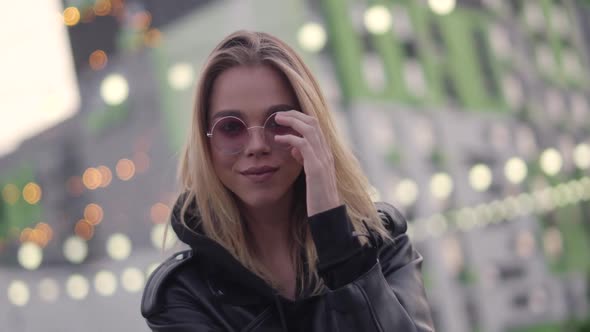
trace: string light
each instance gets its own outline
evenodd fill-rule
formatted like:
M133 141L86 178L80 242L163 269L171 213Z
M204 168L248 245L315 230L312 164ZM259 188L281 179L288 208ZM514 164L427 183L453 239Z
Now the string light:
M40 281L38 290L39 292L39 296L43 301L52 303L58 300L59 294L59 287L57 283L54 279L50 278L45 278Z
M299 43L302 48L309 52L315 53L321 51L324 47L326 43L327 38L325 30L323 26L317 23L305 23L299 30L297 34L297 38Z
M13 184L9 184L5 185L2 191L2 196L3 198L8 204L13 205L17 202L20 196L20 192L17 186Z
M37 204L41 198L42 194L42 193L41 189L39 185L33 182L28 182L23 189L23 194L22 194L25 201L30 204L33 205Z
M418 187L416 183L412 180L408 179L404 179L399 182L395 189L394 194L395 200L404 206L408 206L412 205L416 201L418 194Z
M109 271L104 270L97 273L94 280L94 286L97 293L103 296L112 296L116 292L117 288L117 279L113 273Z
M8 288L8 298L10 302L16 306L22 307L26 305L30 298L30 292L28 287L26 283L20 280L16 280L11 282Z
M89 64L92 69L96 71L103 69L106 65L108 60L108 57L106 53L102 50L94 50L89 57Z
M20 265L26 269L31 270L36 270L40 265L42 261L43 255L42 251L40 246L35 243L29 242L25 242L27 243L22 244L18 251L18 261Z
M442 15L446 15L452 12L455 8L456 4L456 0L428 0L428 4L432 11L437 14Z
M131 241L129 239L125 234L117 233L110 236L106 243L107 247L107 251L109 255L112 259L119 260L123 260L129 257L131 253L132 247Z
M508 196L501 200L495 200L486 204L480 204L475 207L467 207L456 210L447 211L444 215L435 215L429 218L415 220L408 224L408 235L416 241L420 241L440 236L446 232L455 230L464 231L469 231L476 227L482 227L492 224L513 220L533 213L542 214L557 208L590 200L590 177L584 177L578 180L574 180L551 187L543 188L530 193L523 193L516 195Z
M109 0L97 0L94 6L93 7L94 13L98 16L105 16L109 14L112 8L111 1Z
M436 173L431 179L430 184L430 188L432 195L436 198L440 199L444 199L449 196L453 189L453 182L451 178L448 174L444 173Z
M364 17L364 23L368 31L375 34L382 34L390 30L392 25L392 19L391 14L385 6L381 5L375 5L366 10Z
M65 24L69 26L73 26L79 23L81 15L80 14L79 10L75 7L69 7L64 10L63 15L63 20Z
M124 181L128 181L129 180L134 176L135 172L135 166L134 162L128 159L124 158L117 162L116 169L117 176L122 180Z
M89 284L87 279L83 276L78 274L74 274L67 279L66 286L66 291L71 298L75 300L81 300L87 297L89 290Z

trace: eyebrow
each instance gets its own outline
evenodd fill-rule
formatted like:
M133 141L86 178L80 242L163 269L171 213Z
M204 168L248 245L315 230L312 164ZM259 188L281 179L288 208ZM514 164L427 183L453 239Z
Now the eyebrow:
M243 113L239 110L227 109L229 110L222 110L215 113L211 118L211 120L222 117L227 116L233 116L237 117L242 118ZM286 104L277 104L279 105L274 105L268 108L266 112L265 111L265 116L268 116L273 113L283 111L287 111L296 109L294 106Z

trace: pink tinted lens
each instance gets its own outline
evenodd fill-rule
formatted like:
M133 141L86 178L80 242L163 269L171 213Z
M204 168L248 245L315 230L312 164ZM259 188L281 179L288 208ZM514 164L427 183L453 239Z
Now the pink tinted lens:
M273 139L277 135L293 135L300 136L295 130L288 126L284 126L279 124L275 121L275 117L277 113L273 113L267 120L265 124L265 133L270 142L273 142L275 146L283 148L288 148L290 145L286 143L278 143Z
M219 120L215 125L212 135L213 144L219 149L227 153L234 153L239 151L245 144L248 138L248 133L246 127L243 122L236 118L229 117Z

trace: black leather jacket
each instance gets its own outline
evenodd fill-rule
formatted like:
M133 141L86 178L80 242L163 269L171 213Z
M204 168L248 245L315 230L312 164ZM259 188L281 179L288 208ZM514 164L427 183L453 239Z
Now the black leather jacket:
M144 290L141 306L141 312L151 330L161 332L216 331L409 331L434 331L431 315L424 290L421 272L422 257L412 246L406 234L407 224L400 212L387 203L375 203L383 221L394 237L394 242L382 243L370 232L370 245L361 246L354 234L344 205L309 217L311 231L319 256L319 273L328 289L319 295L309 296L301 289L297 299L292 301L281 296L264 281L242 265L225 249L207 237L189 232L179 223L180 198L174 209L171 222L177 236L192 248L175 254L160 265L151 275ZM186 222L201 235L198 213L189 209Z

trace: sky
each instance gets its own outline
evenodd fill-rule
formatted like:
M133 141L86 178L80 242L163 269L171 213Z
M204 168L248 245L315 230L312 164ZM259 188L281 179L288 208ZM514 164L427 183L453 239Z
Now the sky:
M60 0L20 0L16 1L2 1L0 9L0 157L15 150L22 141L41 132L74 115L78 110L80 99L67 30L61 16L63 8Z

